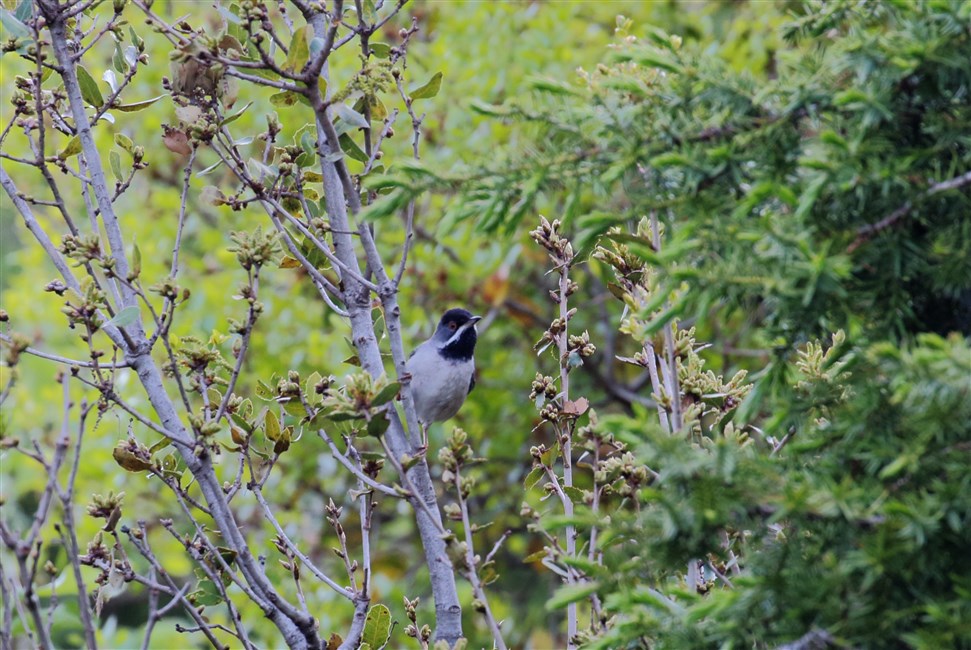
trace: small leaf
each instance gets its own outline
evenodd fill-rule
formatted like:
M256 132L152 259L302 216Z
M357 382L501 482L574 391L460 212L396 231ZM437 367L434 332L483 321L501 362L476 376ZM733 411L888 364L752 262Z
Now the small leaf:
M269 100L271 104L277 107L286 107L294 105L298 101L299 95L293 91L284 91L282 92L276 93L270 96Z
M527 491L532 489L545 475L545 469L541 466L535 466L529 473L524 480L524 487Z
M310 52L308 44L308 34L312 34L312 28L308 25L295 31L292 38L285 63L284 68L290 71L300 72L310 57Z
M569 604L577 602L596 593L599 587L599 583L595 582L588 582L579 584L567 585L560 588L546 604L546 609L550 611L564 607Z
M114 137L114 141L117 145L130 154L132 153L134 146L133 141L127 136L118 132Z
M381 42L374 42L369 44L370 48L371 54L378 58L385 59L389 58L391 47L389 44Z
M240 118L245 112L254 102L251 101L238 111L232 115L226 118L220 122L220 126L224 126L233 122Z
M200 201L208 205L217 206L226 204L226 198L219 188L214 186L205 186L200 193Z
M185 133L179 130L169 127L165 127L163 138L163 143L166 148L175 153L186 155L191 154L192 150Z
M132 265L131 270L131 275L134 277L138 277L141 272L142 258L140 250L137 243L133 243Z
M122 309L112 318L104 326L113 325L119 327L124 327L133 323L138 319L139 314L139 310L137 306L132 305Z
M279 268L298 268L302 267L302 263L297 259L288 255L284 255L279 264Z
M123 178L121 170L121 161L120 154L114 150L109 151L109 162L111 170L115 178L119 183L123 181Z
M117 90L117 81L116 76L114 70L108 69L103 73L102 78L109 86L114 94Z
M372 402L373 406L380 406L390 401L396 397L401 387L400 383L396 382L391 382L380 391L374 398Z
M378 438L384 434L389 427L390 422L384 414L379 414L371 419L368 423L367 428L367 435Z
M220 15L227 20L228 23L240 25L242 22L240 17L231 12L228 7L222 6L218 6L217 10Z
M361 114L346 105L342 103L337 103L334 107L335 114L348 124L361 128L369 128L369 123Z
M196 173L196 177L201 177L209 174L216 170L220 166L224 163L220 160L212 165Z
M128 104L114 105L111 110L129 113L144 110L168 94L164 94L150 99Z
M361 638L362 645L366 644L373 648L379 648L385 645L389 637L391 626L391 614L388 608L380 603L372 607L368 612Z
M84 66L78 65L76 69L78 81L82 97L87 103L96 107L101 107L104 103L103 97L97 83Z
M409 92L411 100L433 98L438 94L441 88L443 77L443 72L436 72L427 83Z
M125 470L131 472L139 472L148 470L152 468L152 464L149 459L150 455L145 447L133 441L122 441L117 444L112 453L114 460Z
M589 401L585 398L582 397L574 401L567 400L564 405L563 409L563 413L568 415L579 416L586 412L589 407Z
M80 153L82 149L80 140L78 136L73 136L68 142L66 146L58 154L58 159L64 160Z
M272 441L278 441L281 436L281 431L279 421L275 413L271 410L267 412L265 420L265 434L267 438Z
M4 39L15 38L13 39L29 38L31 34L30 29L13 14L5 9L0 8L0 23L4 27L5 33L3 36Z

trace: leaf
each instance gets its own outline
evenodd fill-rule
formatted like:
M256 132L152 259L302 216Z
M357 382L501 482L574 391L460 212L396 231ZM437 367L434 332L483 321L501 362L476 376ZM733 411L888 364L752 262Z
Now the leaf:
M390 422L384 414L379 414L370 420L367 425L367 435L378 438L384 434L389 427Z
M78 81L82 97L87 103L96 107L101 107L104 103L103 97L97 83L84 66L78 65L76 69Z
M131 472L139 472L151 469L152 465L146 456L149 456L147 449L140 445L136 445L141 453L137 453L132 449L137 443L122 441L117 444L112 453L114 460L125 470Z
M185 106L177 106L175 109L175 113L180 121L188 125L196 122L203 116L203 110L200 106L190 105Z
M109 162L112 173L118 182L122 182L123 178L121 170L121 163L120 154L114 150L109 151Z
M73 136L58 154L58 159L64 160L80 153L82 149L80 140L78 136Z
M339 634L335 633L331 633L324 650L338 650L340 646L343 642L343 638Z
M378 58L385 59L389 58L390 54L391 46L386 43L380 42L374 42L369 44L371 54Z
M563 410L564 414L576 416L582 415L589 407L589 401L585 398L582 397L574 401L567 400L564 405Z
M312 28L308 25L295 31L290 44L287 57L283 67L290 71L300 72L310 58L310 52L308 42L308 34L312 34Z
M396 397L401 387L400 383L396 382L391 382L380 391L374 398L372 402L373 406L380 406L390 401Z
M438 94L441 88L443 77L443 72L436 72L428 82L421 86L410 91L409 95L412 100L432 98Z
M106 322L104 326L113 325L119 327L124 327L133 323L138 319L139 314L139 310L137 306L132 305L122 309L112 318L107 322Z
M208 579L201 579L198 584L198 590L192 593L193 601L196 605L213 606L217 605L222 602L222 597L214 583Z
M227 7L219 5L217 8L218 13L229 23L238 25L242 23L240 17L231 12Z
M271 104L277 107L286 107L294 105L298 100L299 94L293 91L284 91L282 92L276 93L270 96L269 100Z
M275 413L271 410L267 412L265 419L264 426L265 436L272 441L278 441L281 436L281 431L279 421Z
M551 611L562 608L569 604L577 602L596 593L599 587L599 582L587 582L578 584L564 586L557 590L555 594L546 602L546 610Z
M342 103L337 103L334 107L334 113L346 123L361 128L369 128L369 123L361 114L346 105Z
M224 163L221 159L215 163L196 173L196 177L201 177L209 174L216 170L220 166Z
M231 116L226 118L220 122L220 126L224 126L233 122L240 118L253 103L252 100Z
M117 145L130 154L133 152L134 145L132 140L127 136L118 132L114 137L114 141Z
M21 0L21 1L14 13L14 17L23 22L28 21L33 15L33 0Z
M200 201L205 204L215 206L225 205L226 201L226 198L219 188L214 186L205 186L200 193Z
M166 148L175 153L187 155L191 154L192 149L188 142L188 139L185 133L177 129L166 127L163 136L163 143Z
M545 469L541 466L535 466L529 473L524 480L524 488L528 491L532 489L545 475Z
M122 51L120 42L115 42L115 50L111 59L113 69L121 74L125 74L128 70L129 65L125 58L123 51ZM113 86L113 92L115 89Z
M288 255L284 255L279 264L279 268L298 268L302 267L302 263L297 259Z
M117 90L117 79L114 70L108 69L103 73L102 78L109 86L114 94Z
M113 105L112 110L128 113L144 110L168 94L163 94L150 99L128 104Z
M391 615L389 609L382 604L376 604L368 612L361 638L362 645L367 644L374 648L379 648L385 645L390 633L391 621Z
M5 40L11 38L18 39L25 38L29 38L31 34L30 29L16 16L5 9L0 8L0 22L5 30L3 37Z

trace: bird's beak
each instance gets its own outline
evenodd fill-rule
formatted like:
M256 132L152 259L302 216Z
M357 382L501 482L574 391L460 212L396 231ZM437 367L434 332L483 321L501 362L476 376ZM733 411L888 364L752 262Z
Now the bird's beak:
M481 316L472 316L470 320L471 323L474 324L483 319L482 318Z

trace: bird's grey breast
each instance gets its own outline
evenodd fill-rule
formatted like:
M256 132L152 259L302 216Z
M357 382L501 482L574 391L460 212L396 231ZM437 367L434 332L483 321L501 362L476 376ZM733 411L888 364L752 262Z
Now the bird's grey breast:
M465 360L451 360L443 358L433 344L426 342L417 348L406 364L406 368L412 376L411 389L419 419L426 423L444 421L454 416L462 405L469 391L470 382L474 372L474 360L470 358Z

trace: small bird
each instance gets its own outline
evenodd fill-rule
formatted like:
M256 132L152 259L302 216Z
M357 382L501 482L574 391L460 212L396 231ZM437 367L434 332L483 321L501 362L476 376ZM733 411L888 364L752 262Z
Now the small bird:
M464 309L457 308L445 311L433 336L416 348L406 363L406 370L411 376L411 391L419 421L425 426L450 419L457 413L475 384L474 372L475 366L473 355L477 339L476 323L482 318Z

